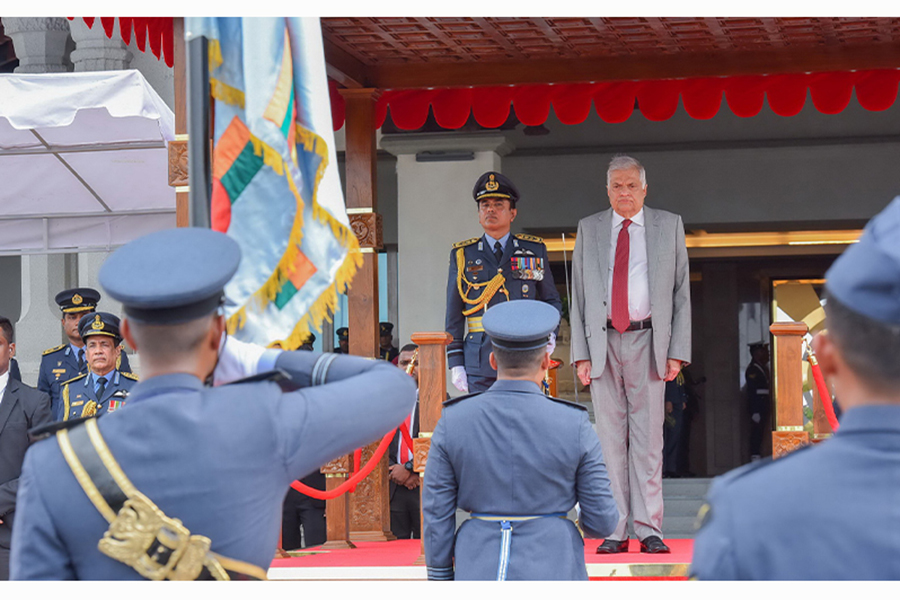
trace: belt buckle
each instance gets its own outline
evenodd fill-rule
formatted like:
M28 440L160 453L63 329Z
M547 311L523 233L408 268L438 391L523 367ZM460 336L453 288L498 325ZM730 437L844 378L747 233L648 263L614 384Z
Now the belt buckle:
M98 544L98 549L104 554L135 569L142 576L151 580L196 580L206 561L211 541L203 536L193 536L180 520L169 518L145 496L138 492L127 500Z

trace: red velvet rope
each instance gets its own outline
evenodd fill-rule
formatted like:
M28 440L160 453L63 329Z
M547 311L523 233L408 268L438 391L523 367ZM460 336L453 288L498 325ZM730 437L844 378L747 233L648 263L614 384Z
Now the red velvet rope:
M839 427L839 423L836 417L832 403L832 399L829 391L814 354L810 351L808 354L808 360L811 366L812 373L821 399L826 416L833 432L837 432Z
M333 490L325 491L316 489L305 485L298 481L294 481L290 486L299 492L316 499L325 500L335 499L345 493L354 491L357 484L368 476L378 463L388 447L396 431L396 429L387 433L382 439L379 445L370 459L366 464L343 483ZM361 450L355 451L361 454ZM357 459L356 464L360 464Z

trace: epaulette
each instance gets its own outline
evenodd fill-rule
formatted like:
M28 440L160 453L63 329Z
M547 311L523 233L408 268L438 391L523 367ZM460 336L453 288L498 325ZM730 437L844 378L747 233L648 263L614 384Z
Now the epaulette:
M64 381L59 384L61 387L67 384L78 380L87 376L87 372L76 376L68 380Z
M550 396L546 396L547 399L557 403L565 405L588 412L588 409L585 405L578 403Z
M62 344L55 347L47 349L48 350L43 351L42 355L46 355L63 349L68 345L66 344Z
M471 245L477 242L480 238L476 237L472 238L466 240L454 243L452 247L455 248L454 249Z
M475 392L449 399L442 403L444 407L450 406L461 401L481 394L481 392Z
M28 432L29 440L33 443L47 438L61 430L70 429L92 418L97 418L97 416L83 417L74 419L55 422L30 429Z
M120 371L120 374L125 377L134 381L139 381L139 377L135 374L131 372L126 372Z
M520 233L516 233L518 234L514 234L514 237L521 240L526 241L537 243L543 243L543 238L536 236Z

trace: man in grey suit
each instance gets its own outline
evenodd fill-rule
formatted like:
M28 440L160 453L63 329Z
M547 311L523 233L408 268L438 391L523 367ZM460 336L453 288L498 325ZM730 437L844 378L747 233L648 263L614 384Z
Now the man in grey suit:
M612 159L607 174L607 189L611 208L580 220L573 260L573 299L571 308L572 356L580 381L590 387L597 429L619 511L619 520L615 532L598 547L597 553L628 552L627 520L632 516L642 552L667 553L670 549L663 543L661 527L663 518L662 479L664 404L665 382L672 380L691 359L691 314L688 260L681 216L643 206L648 189L644 167L632 157L619 155Z
M26 385L13 377L10 371L11 357L15 350L14 327L8 318L0 316L0 580L9 580L10 551L19 479L25 454L30 444L27 433L29 428L47 424L52 421L49 395Z

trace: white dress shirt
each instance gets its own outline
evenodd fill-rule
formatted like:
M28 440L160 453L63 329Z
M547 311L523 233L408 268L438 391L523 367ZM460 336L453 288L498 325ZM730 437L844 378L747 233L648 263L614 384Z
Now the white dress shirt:
M0 401L1 403L4 395L5 395L5 391L8 383L9 377L9 369L2 375L0 375Z
M642 208L631 220L628 230L630 244L628 290L629 315L630 321L641 321L650 317L649 281L645 220L645 215ZM612 301L612 291L616 249L620 230L625 219L613 210L612 225L612 232L610 240L608 281L607 294L608 319L611 319Z

